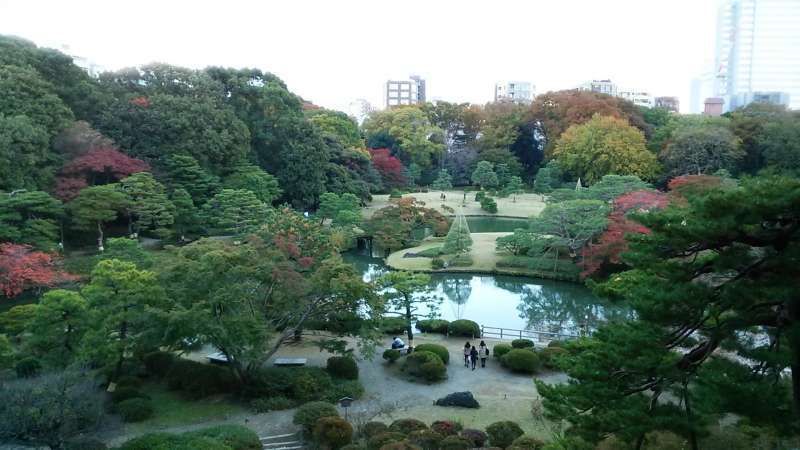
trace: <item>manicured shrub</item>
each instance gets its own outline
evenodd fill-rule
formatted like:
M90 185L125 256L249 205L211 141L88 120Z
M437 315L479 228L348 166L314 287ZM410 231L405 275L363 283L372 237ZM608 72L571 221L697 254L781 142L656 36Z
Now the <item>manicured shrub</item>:
M514 350L512 346L508 344L496 344L493 348L492 350L493 354L496 358L501 358L506 354L512 350Z
M406 323L405 319L397 317L385 317L380 320L379 328L382 333L387 334L396 335L400 335L406 332Z
M481 334L479 325L473 321L464 319L460 319L452 322L450 322L448 331L451 336L468 337L473 338L480 337Z
M438 270L444 268L444 260L438 257L436 257L431 259L431 268L435 270Z
M519 426L518 424L512 421L501 421L490 424L486 429L486 432L489 438L489 442L492 446L504 448L512 444L513 441L524 434L523 430Z
M403 356L400 352L399 350L393 349L386 349L383 353L382 357L390 363L394 363L395 361L399 359Z
M428 381L437 381L443 379L446 373L446 368L441 359L434 353L427 351L415 351L405 358L405 364L402 369L414 376L420 377Z
M402 193L398 190L397 189L393 189L390 193L389 198L395 199L400 198L402 197Z
M117 450L231 450L230 446L211 438L205 437L181 435L177 435L168 433L149 433L126 442Z
M261 398L255 399L250 402L251 408L258 413L264 413L272 411L284 410L293 408L296 403L292 400L282 396L277 396L275 397Z
M26 357L21 359L15 364L14 368L18 377L23 378L31 378L37 375L41 370L41 364L39 360L34 357Z
M473 448L473 444L471 440L460 436L452 435L445 438L441 441L439 446L440 450L467 450Z
M457 434L461 429L461 424L448 420L437 420L432 423L430 429L440 434L444 437Z
M481 209L492 214L497 213L498 209L495 200L489 197L486 197L480 200Z
M471 442L473 447L478 448L483 447L486 442L488 438L487 434L480 430L474 429L466 429L460 432L460 436L467 439Z
M423 429L414 431L408 434L408 441L412 444L417 446L425 450L438 450L440 443L444 437L444 436L430 429Z
M529 436L524 435L515 439L512 443L507 449L520 450L539 450L546 444L539 439Z
M385 445L380 448L380 450L423 450L418 446L414 445L407 440L404 440L399 442L393 442Z
M116 382L117 387L122 388L122 387L131 388L139 388L142 384L142 380L138 377L126 375L127 376L122 376L117 379Z
M445 320L437 319L428 319L424 320L421 320L416 323L416 328L422 332L427 333L437 333L446 334L448 331L449 321Z
M178 358L172 365L166 377L167 384L170 389L183 391L193 398L201 398L217 394L233 392L237 386L235 378L228 368Z
M449 350L445 347L441 345L437 344L430 344L421 344L415 347L414 351L428 351L437 355L441 359L444 364L449 364L450 355Z
M117 403L114 409L119 414L123 421L128 422L139 422L150 418L154 413L150 399L140 398L131 398Z
M263 446L260 441L258 434L249 428L239 425L221 425L207 428L183 434L183 436L193 438L197 437L204 438L209 438L229 446L233 450L261 450Z
M558 367L557 362L559 357L563 355L568 355L569 353L566 349L559 347L547 347L538 352L543 366L549 369L557 369Z
M143 360L146 369L148 373L158 377L163 377L167 375L172 365L176 359L175 355L169 352L157 351L144 355Z
M297 373L291 381L291 397L300 401L313 401L323 399L328 392L333 388L334 384L329 374L324 370L320 368L303 368L295 372Z
M403 419L399 419L392 422L389 427L389 431L393 432L397 432L407 434L413 431L422 430L428 429L428 426L423 422L419 420L411 418L405 418Z
M470 255L466 254L461 254L463 255L458 255L451 258L449 262L450 266L455 267L464 267L469 266L473 264L473 260Z
M322 417L339 416L339 414L336 408L332 403L316 401L306 403L299 407L295 413L293 419L294 424L302 426L306 431L310 432L313 428L317 420Z
M362 437L369 438L381 433L388 432L388 426L382 422L374 421L365 423L360 430L360 434Z
M474 198L475 201L480 202L487 197L484 191L477 191Z
M336 403L341 399L345 397L349 397L353 399L357 399L362 397L364 393L364 386L357 380L344 380L335 382L331 388L325 392L321 399L332 403Z
M517 349L532 348L536 347L533 341L528 339L516 339L511 342L511 346Z
M336 356L328 358L326 369L333 377L353 380L358 379L359 373L359 369L355 360L350 357L339 357Z
M405 440L406 436L401 433L394 432L388 431L390 432L385 432L374 435L367 440L367 446L368 450L379 450L385 445L392 443L396 443Z
M563 348L564 346L564 342L559 340L551 340L547 345L547 347L556 347Z
M316 421L313 430L313 440L323 448L338 449L351 442L353 434L353 429L350 423L339 417L322 417Z
M514 349L501 358L502 364L506 367L515 372L530 374L536 373L541 368L541 362L537 354L528 349Z
M131 387L120 387L110 394L111 400L115 404L129 399L136 398L143 398L145 399L150 398L148 396L136 389Z

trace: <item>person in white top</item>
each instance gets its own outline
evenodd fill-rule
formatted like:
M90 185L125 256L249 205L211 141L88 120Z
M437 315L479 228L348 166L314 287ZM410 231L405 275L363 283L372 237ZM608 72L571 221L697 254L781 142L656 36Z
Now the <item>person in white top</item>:
M392 344L392 349L399 349L405 347L405 344L398 336L394 337Z

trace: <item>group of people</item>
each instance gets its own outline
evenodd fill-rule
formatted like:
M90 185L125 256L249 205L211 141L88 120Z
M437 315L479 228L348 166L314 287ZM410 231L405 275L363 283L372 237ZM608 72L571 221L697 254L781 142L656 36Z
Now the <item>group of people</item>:
M464 363L465 367L471 367L473 371L476 369L477 360L480 359L482 368L485 368L486 360L489 354L489 348L482 339L477 348L468 341L465 344L463 352L464 354Z

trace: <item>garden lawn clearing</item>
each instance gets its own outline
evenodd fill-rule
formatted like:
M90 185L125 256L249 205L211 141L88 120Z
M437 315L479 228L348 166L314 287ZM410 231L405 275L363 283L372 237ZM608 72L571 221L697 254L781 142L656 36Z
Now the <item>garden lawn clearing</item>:
M444 191L446 196L445 205L457 212L461 210L465 216L497 216L526 218L537 215L545 208L544 196L537 194L531 193L517 194L515 203L511 196L505 198L491 197L496 201L498 209L497 214L491 214L481 209L480 203L474 200L475 191L468 191L466 205L462 209L463 190ZM429 191L404 194L403 197L413 197L420 201L424 202L426 207L434 209L446 215L454 214L441 208L442 202L440 198L442 191ZM374 212L389 205L389 195L374 195L372 201L361 211L365 218L371 217Z

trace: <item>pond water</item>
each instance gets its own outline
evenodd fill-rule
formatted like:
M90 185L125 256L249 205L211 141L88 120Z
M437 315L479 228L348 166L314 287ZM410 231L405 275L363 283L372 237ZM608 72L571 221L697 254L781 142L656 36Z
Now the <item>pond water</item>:
M466 219L471 233L504 232L512 232L520 228L527 229L529 225L528 219L520 218L481 216L468 216Z
M432 292L442 300L438 311L441 317L446 320L469 319L487 327L500 327L521 330L533 330L575 334L595 329L598 325L608 320L627 317L628 311L600 300L581 284L524 277L472 274L432 273L430 287ZM353 250L343 255L346 260L352 263L363 275L367 282L391 270L379 259Z

